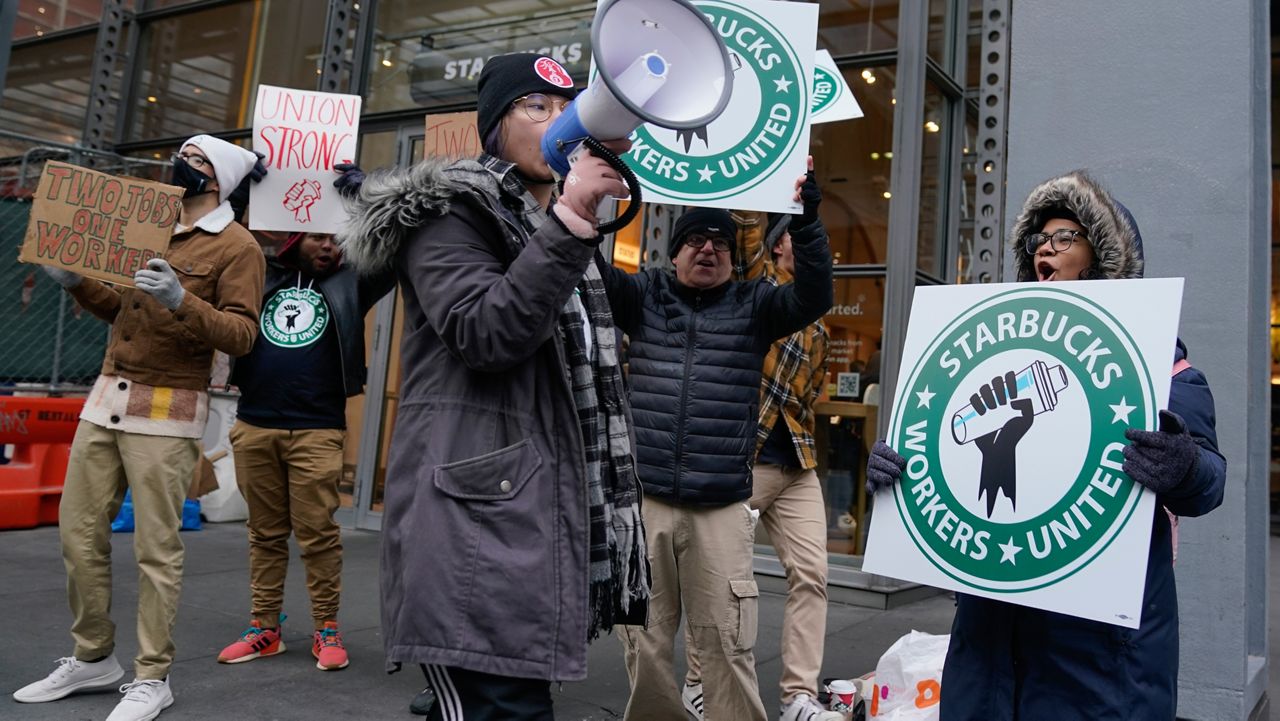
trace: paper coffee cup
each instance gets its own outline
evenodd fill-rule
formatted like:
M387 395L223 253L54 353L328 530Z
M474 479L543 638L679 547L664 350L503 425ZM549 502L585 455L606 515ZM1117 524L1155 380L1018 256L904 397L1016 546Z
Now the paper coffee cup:
M850 718L858 700L857 688L850 680L836 680L827 685L827 690L830 695L829 709L845 714L846 718Z

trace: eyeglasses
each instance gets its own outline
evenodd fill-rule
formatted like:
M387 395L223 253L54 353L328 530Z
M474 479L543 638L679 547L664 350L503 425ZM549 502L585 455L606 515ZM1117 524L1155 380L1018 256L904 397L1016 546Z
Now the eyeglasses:
M1034 255L1039 247L1048 241L1053 251L1058 252L1066 251L1079 236L1087 243L1087 237L1083 231L1077 230L1062 229L1051 234L1041 233L1035 233L1026 237L1025 247L1028 254Z
M514 99L511 104L523 107L524 111L531 121L538 123L544 122L551 117L553 104L562 113L571 101L561 98L555 98L539 93L534 93Z
M729 238L720 235L710 236L696 233L687 236L683 241L683 245L699 250L704 247L707 242L710 241L714 250L718 252L726 252L730 250L731 246L731 242Z
M200 169L207 165L211 168L213 167L212 163L206 158L202 156L193 154L184 154L175 152L171 154L171 160L176 162L180 159L185 161L196 169Z

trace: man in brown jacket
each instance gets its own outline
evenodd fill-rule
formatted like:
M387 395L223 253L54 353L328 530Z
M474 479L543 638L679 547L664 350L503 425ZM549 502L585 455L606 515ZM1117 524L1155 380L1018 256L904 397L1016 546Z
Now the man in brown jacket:
M185 142L174 159L174 183L185 188L182 211L167 254L136 273L133 288L113 286L50 267L44 269L87 310L113 326L101 372L86 402L72 447L60 508L60 535L67 574L74 649L47 677L14 692L16 701L32 703L57 700L75 692L113 688L125 674L114 656L114 625L110 616L111 597L110 526L127 488L132 490L136 526L134 544L139 568L138 639L134 681L121 687L124 696L107 721L147 721L174 702L167 679L174 652L172 636L182 579L184 549L179 534L182 507L198 456L197 439L202 435L208 412L208 388L215 349L236 357L250 351L257 332L265 266L261 248L245 228L234 222L227 198L257 162L253 153L208 135L198 135Z

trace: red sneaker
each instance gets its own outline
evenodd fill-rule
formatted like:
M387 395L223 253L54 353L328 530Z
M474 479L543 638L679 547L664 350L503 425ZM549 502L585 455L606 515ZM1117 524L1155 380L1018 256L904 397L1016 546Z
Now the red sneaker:
M317 660L317 668L324 671L339 670L347 667L349 663L348 655L341 638L336 621L326 621L323 629L315 632L312 651L313 655Z
M246 662L261 657L272 656L283 652L287 649L282 641L279 627L267 629L262 628L259 621L254 620L242 635L239 640L223 649L217 658L217 662L230 664Z

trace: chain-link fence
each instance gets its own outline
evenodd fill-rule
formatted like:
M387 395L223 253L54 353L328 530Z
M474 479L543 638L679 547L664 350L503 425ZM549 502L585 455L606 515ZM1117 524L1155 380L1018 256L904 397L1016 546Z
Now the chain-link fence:
M100 368L110 328L80 307L36 265L18 263L17 258L27 228L33 195L46 161L55 160L88 167L111 174L160 179L167 164L150 158L136 158L60 144L0 131L0 224L0 267L0 383L0 387L70 390L90 387Z

